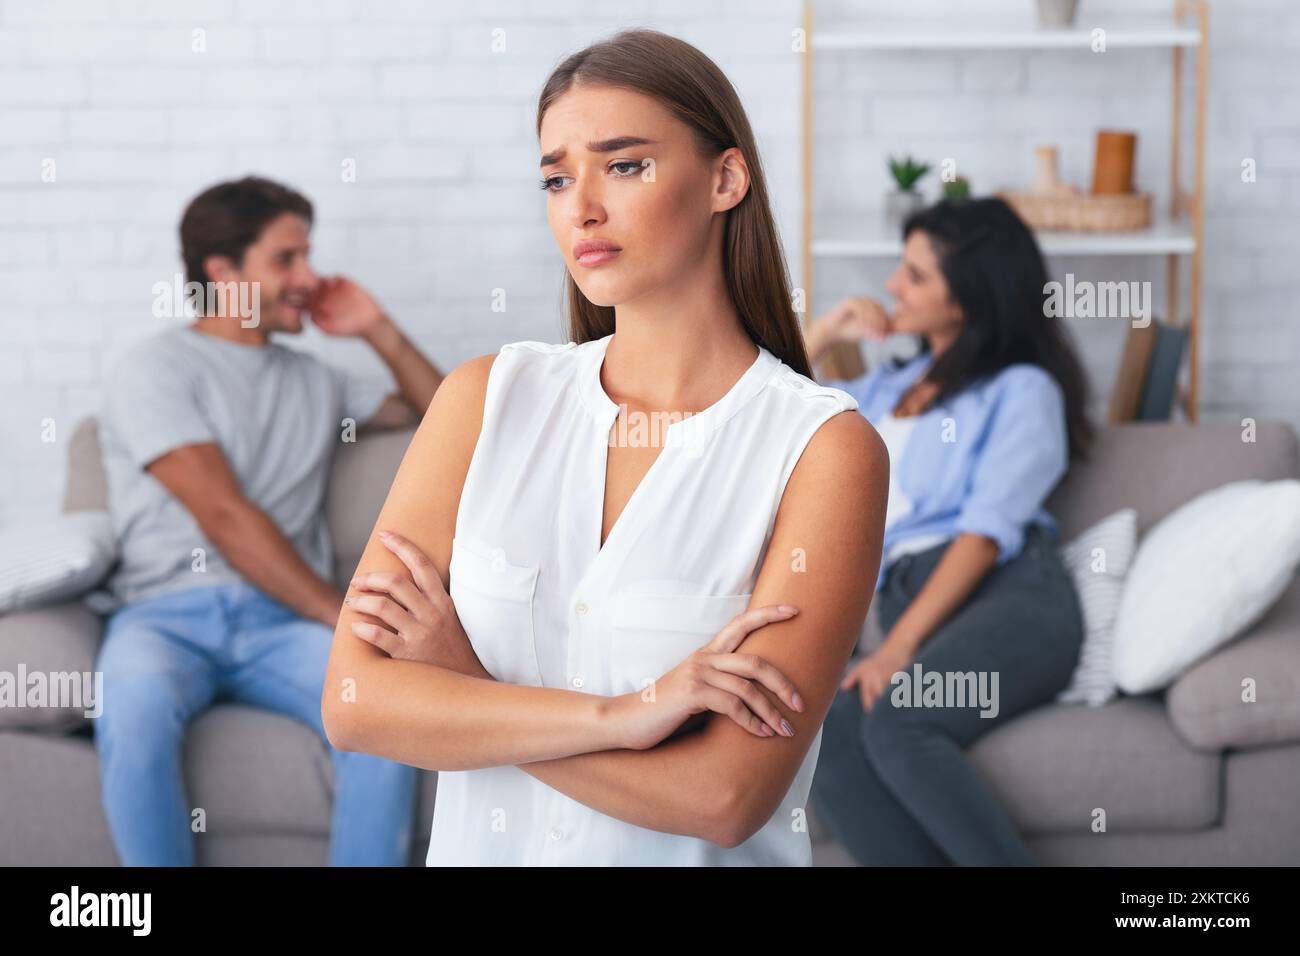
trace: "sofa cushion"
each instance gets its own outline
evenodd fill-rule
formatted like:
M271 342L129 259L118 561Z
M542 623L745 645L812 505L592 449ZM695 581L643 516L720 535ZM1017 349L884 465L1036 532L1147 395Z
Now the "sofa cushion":
M1219 819L1221 756L1189 749L1170 723L1160 695L1122 697L1098 708L1053 704L1024 713L975 741L967 752L1023 833L1090 833L1095 810L1104 809L1107 832L1187 830L1211 826Z
M331 755L312 728L284 715L232 703L218 703L195 718L188 728L184 744L185 788L192 806L205 812L205 833L199 835L196 851L201 862L207 860L205 844L235 834L308 836L327 842L330 828L333 770ZM99 763L92 737L0 732L0 775L5 777L0 796L28 796L20 803L0 805L29 807L31 813L2 815L31 833L48 824L37 840L24 840L22 853L9 854L9 828L0 825L0 862L68 865L86 862L85 855L98 849L108 837L99 785ZM86 828L93 825L96 840L67 848L59 846L60 834L68 828L68 821L76 821L74 829L89 840Z
M1136 422L1101 427L1088 461L1073 462L1068 473L1045 505L1060 524L1060 542L1068 541L1102 518L1122 508L1131 507L1138 511L1138 537L1177 507L1203 493L1228 482L1245 479L1273 480L1300 477L1300 443L1292 426L1283 422L1261 422L1256 425L1253 442L1242 441L1243 428L1233 423Z
M0 867L29 866L96 867L117 865L118 860L102 808L98 756L91 740L80 735L56 736L42 733L0 732L0 806L6 811L0 814Z
M235 861L243 865L273 864L275 859L262 853L244 857L237 847L253 838L270 834L287 841L286 846L296 854L320 852L298 838L315 838L328 847L332 813L334 763L330 750L313 729L293 718L240 704L221 702L200 714L190 726L184 745L187 788L194 806L206 810L207 840L201 838L197 850L200 861L209 865ZM424 866L431 831L437 774L433 772L419 771L409 864Z
M194 806L205 809L207 833L274 831L329 834L333 764L326 745L309 726L293 718L262 709L222 701L202 712L189 726L184 743L187 788Z
M108 511L78 511L27 521L0 530L0 614L57 603L83 594L100 583L118 557L117 540Z
M1218 826L1194 831L1161 831L1042 835L1027 841L1039 864L1047 866L1130 867L1293 867L1300 858L1300 826L1297 822L1296 794L1300 792L1300 746L1276 746L1224 753L1222 812Z
M1159 522L1142 541L1127 581L1117 618L1112 670L1117 684L1126 693L1139 694L1167 688L1186 669L1241 634L1268 611L1293 579L1300 560L1300 479L1266 482L1246 480L1227 483L1185 504Z
M74 600L39 608L17 611L0 616L0 670L17 682L20 674L43 674L48 681L51 675L91 675L92 683L96 657L103 630L102 619L78 601ZM88 719L85 715L86 706L0 707L0 730L24 730L63 734L85 725Z
M1136 511L1127 507L1106 518L1060 548L1061 560L1071 576L1079 602L1084 626L1084 638L1078 661L1068 686L1055 697L1060 703L1083 703L1092 706L1103 705L1115 697L1117 690L1112 671L1115 627L1127 577L1137 548Z
M1270 611L1244 636L1189 669L1168 689L1167 700L1170 718L1180 735L1192 746L1205 751L1300 742L1300 577L1296 577Z
M186 741L187 790L194 805L208 810L207 832L196 839L196 861L202 865L324 866L328 859L328 818L321 817L315 795L319 790L321 772L332 787L332 764L316 757L322 746L311 730L277 715L231 705L221 705L197 719L218 736L231 726L245 743L250 731L271 736L270 748L291 764L286 774L270 768L270 778L256 776L269 771L264 759L249 759L246 748L209 748L210 739ZM114 866L118 862L102 807L100 763L90 734L59 736L18 732L0 732L0 807L26 809L0 815L0 866ZM424 866L432 820L436 773L421 772L417 830L413 834L409 865ZM266 819L279 820L305 801L310 819L267 828ZM252 810L250 800L233 792L242 788L252 789L260 800L274 799L280 807Z

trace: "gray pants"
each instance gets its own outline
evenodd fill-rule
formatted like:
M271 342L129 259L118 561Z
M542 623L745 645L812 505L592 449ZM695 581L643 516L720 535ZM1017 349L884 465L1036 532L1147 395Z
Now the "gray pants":
M860 865L1036 865L1011 820L963 751L978 737L1023 712L1048 702L1067 684L1078 659L1083 630L1076 592L1049 536L1039 525L1030 525L1022 553L985 577L964 603L924 641L905 672L912 676L918 662L923 672L983 674L988 688L996 671L996 716L982 717L980 705L948 693L940 706L918 706L910 691L904 702L913 706L895 706L893 684L864 712L857 687L838 692L826 720L811 795L815 812ZM875 601L881 629L886 635L926 582L948 546L946 542L924 551L902 556L890 568Z

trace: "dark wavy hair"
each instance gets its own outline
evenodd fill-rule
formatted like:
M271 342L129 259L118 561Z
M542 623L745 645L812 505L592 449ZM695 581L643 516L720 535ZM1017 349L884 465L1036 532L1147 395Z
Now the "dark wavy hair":
M748 336L794 370L812 377L803 336L793 305L786 262L770 208L766 182L752 130L736 90L712 59L685 41L650 29L629 29L568 56L549 76L539 97L536 118L538 134L548 108L575 85L623 87L654 98L691 129L700 155L710 158L736 146L745 158L751 180L743 200L726 213L722 255L725 284ZM614 332L614 308L591 303L566 271L565 284L571 340L582 343Z
M1047 371L1062 388L1071 457L1085 457L1096 432L1086 416L1090 385L1061 320L1045 308L1047 274L1042 254L1029 228L1003 200L991 197L965 200L944 200L909 215L903 226L904 240L918 229L928 237L952 296L966 317L957 339L933 363L924 378L940 388L934 401L938 402L1014 363L1031 363ZM922 352L930 348L922 338Z
M242 179L219 183L208 188L192 200L183 213L180 225L181 254L185 266L187 281L203 283L209 280L203 260L212 255L228 257L238 266L247 250L271 221L286 212L300 216L310 225L313 220L313 206L306 197L287 186L261 177L247 176Z

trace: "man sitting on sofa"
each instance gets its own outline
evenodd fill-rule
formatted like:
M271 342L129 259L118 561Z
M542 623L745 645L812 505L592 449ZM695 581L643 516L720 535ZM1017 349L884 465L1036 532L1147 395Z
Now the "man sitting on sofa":
M146 337L129 349L108 379L101 433L110 504L122 557L107 586L121 605L109 618L97 665L104 678L104 709L95 730L106 816L120 858L125 865L190 865L195 857L191 834L218 823L186 801L180 756L187 722L219 698L273 710L310 724L327 744L320 704L330 644L344 595L333 585L332 548L322 510L330 460L339 444L353 439L356 427L400 427L418 422L443 377L362 288L344 278L318 278L307 261L313 210L308 199L279 184L252 177L211 187L192 201L181 220L181 246L187 277L213 292L198 320ZM331 750L335 769L330 865L403 865L408 859L417 769L364 754ZM394 374L400 394L353 377L270 338L272 333L298 334L306 311L326 334L363 338Z

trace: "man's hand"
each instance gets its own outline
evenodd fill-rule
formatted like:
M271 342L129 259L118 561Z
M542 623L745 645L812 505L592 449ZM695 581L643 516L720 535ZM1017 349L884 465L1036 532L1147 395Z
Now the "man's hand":
M398 573L376 572L358 574L350 583L359 594L344 599L351 608L379 619L383 623L353 622L352 633L386 652L392 658L433 664L469 676L493 679L478 659L458 617L454 605L430 559L410 540L396 533L380 532L381 542L400 558L410 572L410 577Z
M374 298L360 285L342 276L322 278L310 304L311 319L326 335L360 337L368 343L393 374L401 397L411 408L414 421L423 415L443 378L442 374L405 335Z
M360 336L369 334L388 321L383 310L378 303L363 287L349 279L341 276L322 278L309 306L312 322L327 334L334 336Z

